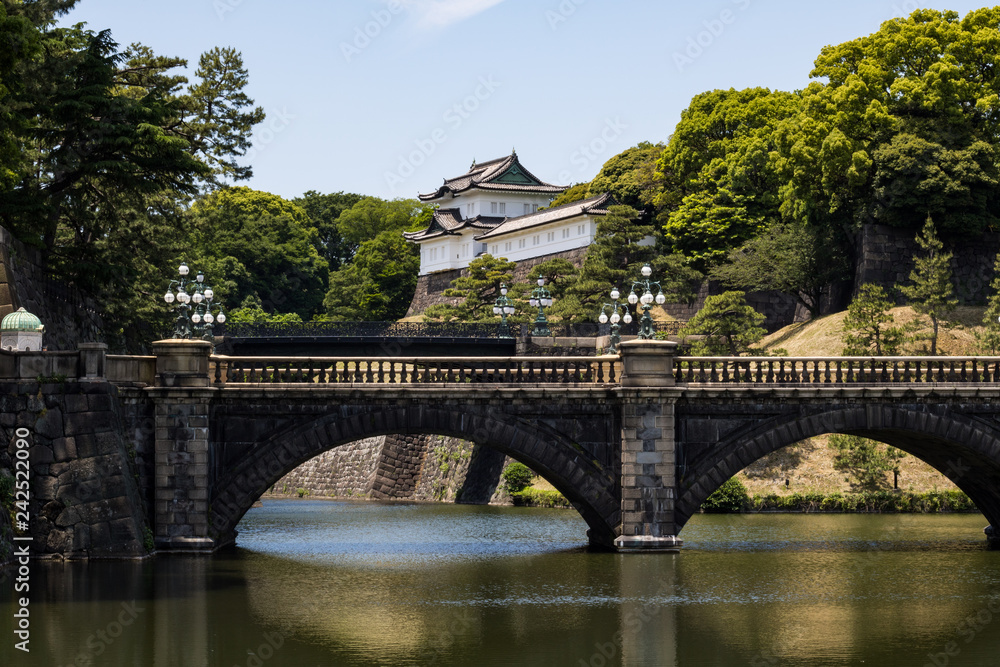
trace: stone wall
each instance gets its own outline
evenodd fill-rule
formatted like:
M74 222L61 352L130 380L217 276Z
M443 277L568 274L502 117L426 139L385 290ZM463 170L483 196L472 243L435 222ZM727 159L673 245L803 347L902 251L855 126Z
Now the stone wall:
M301 488L309 496L318 497L388 499L453 502L476 504L510 504L510 498L498 487L501 472L510 459L493 449L456 438L441 436L390 435L367 439L335 448L302 464L275 484L269 496L296 496Z
M420 479L428 447L429 437L417 435L391 435L384 437L384 443L381 452L381 456L377 457L377 464L374 480L371 486L371 497L375 499L412 498Z
M142 498L134 447L126 436L122 409L114 386L105 381L41 384L30 382L0 382L0 432L9 461L15 456L18 428L29 431L31 473L30 532L32 536L31 551L34 557L93 558L141 557L147 555L149 529L146 507Z
M895 285L909 283L909 273L914 269L913 256L921 251L915 240L918 231L877 225L867 225L863 228L859 247L855 278L855 289L864 283L877 283L891 292ZM993 276L993 266L1000 247L1000 233L987 233L973 239L945 240L945 251L954 253L951 263L956 296L962 304L973 305L984 304L990 295L989 286ZM896 294L897 302L903 303L902 295Z
M448 288L454 279L468 275L468 269L460 269L419 276L414 296L406 315L411 316L419 314L432 305L443 304L456 304L461 300L443 296L443 291ZM568 260L578 268L582 265L587 248L579 248L572 250L551 254L518 262L514 275L514 280L518 282L527 282L527 276L535 266L551 259L560 258Z
M375 479L376 471L386 437L379 436L347 444L328 451L304 463L277 482L271 491L275 495L297 495L298 489L307 489L310 495L329 497L354 498L369 498Z
M19 242L5 229L0 226L0 318L22 307L39 317L45 327L43 343L49 350L75 350L80 342L103 342L102 325L96 303L71 287L56 282L46 272L41 252Z

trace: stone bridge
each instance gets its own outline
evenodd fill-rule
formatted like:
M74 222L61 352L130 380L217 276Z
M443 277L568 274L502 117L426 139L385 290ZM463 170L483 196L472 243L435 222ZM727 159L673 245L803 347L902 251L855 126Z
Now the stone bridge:
M157 549L210 552L235 540L237 523L262 493L299 464L333 447L380 434L429 434L455 436L496 449L530 466L569 498L588 524L591 545L625 551L678 549L680 530L709 494L738 471L771 452L811 436L833 432L860 435L891 444L931 464L968 494L993 527L1000 525L1000 357L809 358L678 358L673 342L633 341L622 344L620 357L382 358L265 358L212 356L208 342L160 341L150 357L109 357L92 345L74 357L80 380L112 382L127 413L147 415L152 466L142 483L153 506L149 512ZM18 376L17 368L0 369L0 377ZM0 359L18 361L20 352Z

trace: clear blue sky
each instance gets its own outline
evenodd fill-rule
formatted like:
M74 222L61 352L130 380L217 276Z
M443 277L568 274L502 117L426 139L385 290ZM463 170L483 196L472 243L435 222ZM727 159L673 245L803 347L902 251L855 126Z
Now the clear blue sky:
M836 3L784 0L711 0L704 2L650 0L304 0L83 0L63 22L85 22L94 30L110 28L118 43L142 42L161 54L188 58L192 76L200 53L218 45L239 49L250 73L249 93L270 117L256 130L251 187L292 198L308 190L355 192L391 198L431 191L445 178L463 173L474 158L480 161L506 155L515 146L524 165L545 181L566 184L590 180L608 158L641 141L666 141L693 95L709 89L758 86L787 90L803 89L820 48L876 31L881 22L925 6L965 12L984 5L956 0L942 6L907 0L842 0Z

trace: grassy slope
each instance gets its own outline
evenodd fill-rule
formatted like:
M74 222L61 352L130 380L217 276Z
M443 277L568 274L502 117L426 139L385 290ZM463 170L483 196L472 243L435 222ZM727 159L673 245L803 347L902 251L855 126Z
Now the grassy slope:
M751 494L831 493L854 491L846 473L833 469L833 453L828 444L829 436L819 436L780 450L756 462L739 474ZM790 356L833 356L841 354L841 337L845 313L836 313L809 322L793 324L765 338L763 344L768 349L784 348ZM974 333L982 319L984 307L960 307L950 317L950 321L941 325L938 345L940 354L956 356L976 353ZM900 489L918 492L956 489L948 479L920 460L908 456L901 461L899 483ZM914 340L904 348L904 354L925 355L930 346L925 337L930 333L930 325L916 328ZM896 307L891 312L898 324L919 323L919 317L910 307ZM892 476L888 474L885 488L891 488Z

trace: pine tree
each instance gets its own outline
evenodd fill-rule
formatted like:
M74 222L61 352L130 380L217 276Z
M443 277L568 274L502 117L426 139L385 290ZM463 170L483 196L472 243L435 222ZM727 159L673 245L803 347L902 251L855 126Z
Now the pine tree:
M679 332L683 335L700 335L704 337L692 344L692 353L698 356L715 356L728 354L734 356L746 352L763 337L766 332L760 326L766 318L746 303L744 291L727 291L722 294L708 297L702 308Z
M912 284L899 288L909 301L914 310L931 318L932 331L930 355L936 355L940 320L958 304L953 295L952 272L950 265L952 253L943 253L943 244L937 237L932 219L928 216L922 231L915 239L925 254L914 258L915 267L909 277Z
M888 312L893 305L880 285L868 283L859 287L858 294L848 307L848 313L843 322L844 335L842 340L844 344L843 354L847 356L891 356L899 353L899 349L905 339L905 333L901 327L887 326L894 323L894 317Z
M492 311L495 301L500 295L500 288L502 283L511 288L513 284L513 273L516 268L516 263L502 258L495 258L487 252L469 264L468 275L454 279L450 287L443 292L443 296L463 299L458 305L440 304L432 306L425 311L424 316L425 321L441 320L446 321L454 319L460 322L471 322L490 321L496 318ZM513 302L515 295L515 291L512 287L507 295Z

